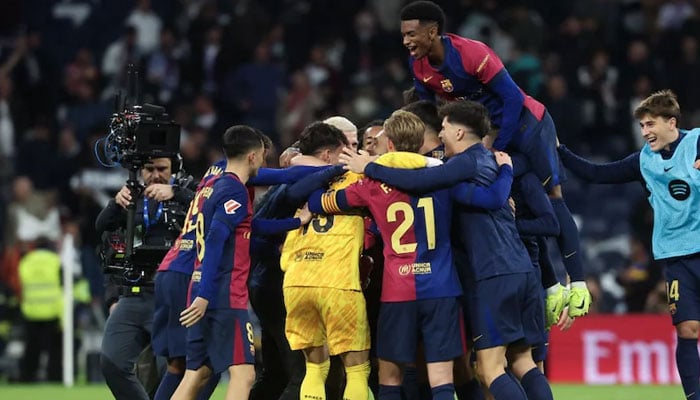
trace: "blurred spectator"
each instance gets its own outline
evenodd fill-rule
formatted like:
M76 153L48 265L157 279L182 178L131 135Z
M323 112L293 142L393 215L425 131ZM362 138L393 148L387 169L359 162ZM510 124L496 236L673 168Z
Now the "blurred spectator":
M627 312L643 312L646 306L647 298L659 281L662 280L662 265L654 261L649 250L640 239L633 237L630 240L630 253L628 265L619 272L618 280L625 290L625 300Z
M99 73L93 59L93 56L90 50L86 48L80 48L77 52L72 62L65 68L64 77L64 87L68 97L71 102L80 102L92 99L97 86L97 82L99 78Z
M9 221L5 228L6 232L5 237L7 246L26 245L40 237L45 237L55 241L59 239L61 231L59 213L54 203L55 196L35 191L32 181L27 176L18 176L13 183L13 199L8 208Z
M49 124L51 124L47 116L37 117L36 122L32 128L26 132L24 137L18 147L16 163L16 168L17 174L26 175L37 189L42 190L47 190L54 189L56 185L55 177L53 175L53 169L56 159L55 137Z
M40 236L36 241L35 248L22 257L19 264L19 272L21 287L20 309L24 320L24 353L20 363L20 382L33 382L37 381L41 353L48 352L47 380L53 382L60 382L62 378L62 345L61 322L63 311L63 301L61 285L61 259L54 249L50 239Z
M127 67L130 64L138 65L141 53L137 47L137 32L135 27L127 25L124 35L119 39L108 46L102 59L102 73L106 81L107 87L103 92L101 97L104 99L109 98L114 95L116 88L125 87Z
M322 107L324 103L322 98L316 89L312 86L309 78L305 72L301 71L296 71L291 76L291 87L287 95L283 98L278 119L278 129L280 133L280 142L283 148L288 146L298 139L298 136L306 125L310 123L315 119L317 111Z
M151 0L137 0L137 6L128 17L125 23L129 26L133 26L136 30L137 37L136 44L141 54L147 55L154 51L158 46L162 22L160 18L151 8Z
M678 101L683 105L681 126L686 127L696 126L700 125L700 96L698 96L700 89L700 53L699 39L695 36L687 35L682 37L680 44L680 54L679 59L675 59L669 64L670 74L670 86L678 96Z
M285 81L284 71L280 66L270 62L270 48L267 42L262 42L257 46L253 61L242 65L234 72L229 75L222 85L221 95L222 105L239 115L239 123L253 126L261 130L275 142L279 141L274 120Z
M180 60L183 55L183 50L177 47L177 39L174 31L168 27L164 27L160 33L160 42L159 47L148 59L146 63L145 70L146 82L151 86L158 104L165 106L170 104L178 89L181 80L180 71Z
M543 101L553 119L557 128L557 135L560 141L574 148L579 148L578 144L581 140L582 128L582 121L580 112L581 108L581 102L569 92L568 84L562 75L557 74L550 77L546 83L546 90L543 96Z
M589 129L590 134L585 138L592 144L606 137L605 132L615 126L617 115L617 86L619 74L616 68L610 64L610 57L607 51L600 49L594 51L588 63L578 68L578 83L582 91L583 101L582 113L584 126Z
M662 31L669 30L679 30L682 26L686 19L694 15L695 11L690 1L686 0L671 0L663 2L659 10L657 22L658 26Z

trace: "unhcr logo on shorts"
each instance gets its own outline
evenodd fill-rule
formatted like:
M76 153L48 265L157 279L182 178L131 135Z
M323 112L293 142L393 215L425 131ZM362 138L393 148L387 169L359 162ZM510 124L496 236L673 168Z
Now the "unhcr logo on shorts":
M406 264L399 266L398 271L400 275L404 276L410 274L417 275L428 274L432 273L431 267L431 263L414 263L410 264Z

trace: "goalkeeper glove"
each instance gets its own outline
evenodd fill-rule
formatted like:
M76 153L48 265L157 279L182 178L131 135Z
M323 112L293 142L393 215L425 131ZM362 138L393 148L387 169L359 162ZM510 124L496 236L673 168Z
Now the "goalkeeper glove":
M553 325L557 323L562 313L568 299L567 288L558 283L546 289L545 310L546 323L545 328L548 329Z
M573 318L583 316L587 314L589 310L592 301L590 292L588 290L584 281L571 282L571 287L568 298L569 312L569 316Z

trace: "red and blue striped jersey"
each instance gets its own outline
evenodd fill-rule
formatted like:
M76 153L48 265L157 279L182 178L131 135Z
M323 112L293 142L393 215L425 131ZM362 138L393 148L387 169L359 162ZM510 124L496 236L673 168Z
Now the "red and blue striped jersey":
M247 309L248 297L247 283L250 267L250 246L252 211L252 203L248 189L234 173L225 172L209 190L204 190L202 198L203 204L197 220L195 245L197 254L194 265L190 299L199 296L209 300L208 308ZM225 233L220 247L209 249L211 227L214 221L224 225Z
M518 133L523 127L520 123L522 108L527 109L539 122L542 118L546 109L541 103L524 93L511 78L500 59L491 48L481 42L464 38L453 34L446 34L440 37L446 51L443 64L437 67L430 64L428 57L409 58L409 65L414 77L414 84L416 91L421 99L435 100L435 96L449 101L462 99L479 102L487 108L492 122L496 128L500 128L499 137L494 144L495 149L503 150L511 139L517 141L522 140L522 136L530 133L533 127L527 127L525 132Z
M372 214L384 242L384 266L381 301L386 302L397 302L459 296L462 292L453 260L450 242L450 233L452 206L449 189L438 191L418 197L409 195L383 183L369 178L364 178L344 189L345 198L349 207L367 207ZM322 202L324 209L328 208L332 213L337 198L329 194Z
M216 163L209 168L198 185L195 196L191 203L186 216L183 227L179 236L160 264L157 272L168 271L174 271L186 274L191 275L194 268L194 263L196 254L195 247L195 232L197 217L201 211L202 203L202 195L204 188L210 188L226 168L226 160L225 159Z

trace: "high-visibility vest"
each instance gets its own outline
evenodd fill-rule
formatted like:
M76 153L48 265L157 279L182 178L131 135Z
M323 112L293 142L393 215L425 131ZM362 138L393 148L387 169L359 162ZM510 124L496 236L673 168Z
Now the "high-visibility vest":
M22 296L20 304L21 312L26 319L33 321L49 320L61 318L63 308L63 301L60 277L60 271L61 263L59 255L49 250L39 249L27 253L19 262L19 278L22 289Z

